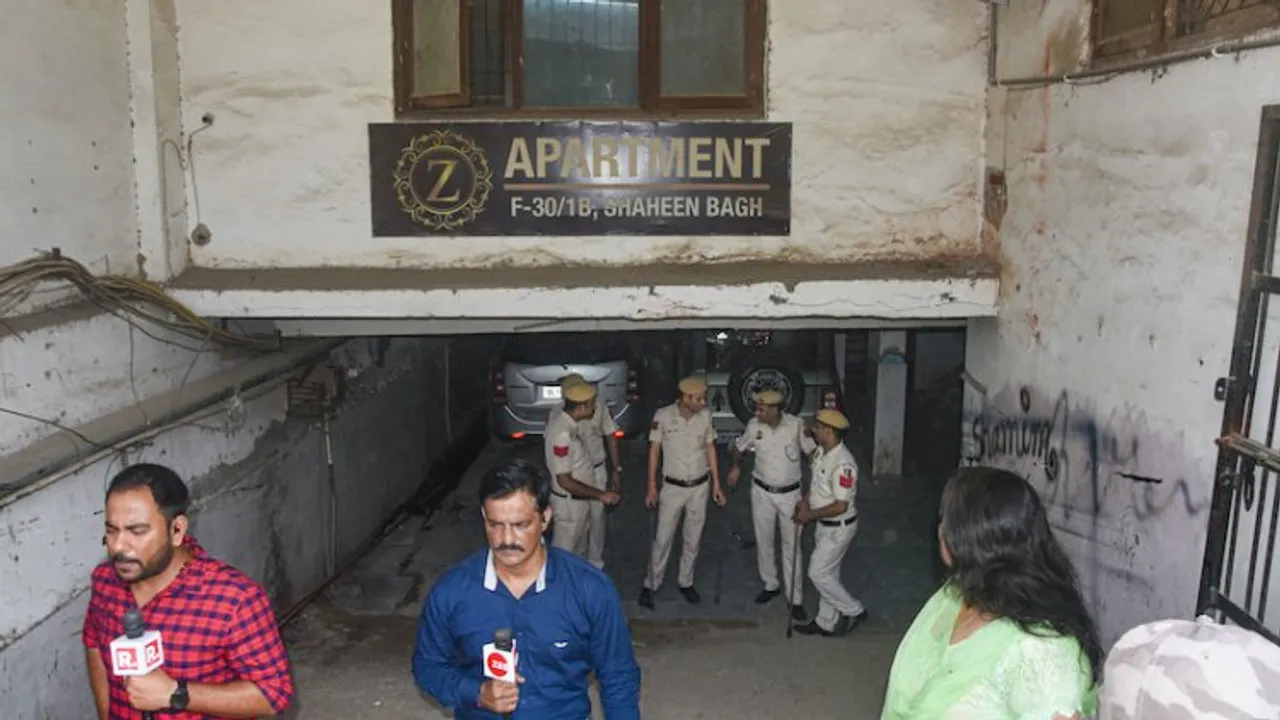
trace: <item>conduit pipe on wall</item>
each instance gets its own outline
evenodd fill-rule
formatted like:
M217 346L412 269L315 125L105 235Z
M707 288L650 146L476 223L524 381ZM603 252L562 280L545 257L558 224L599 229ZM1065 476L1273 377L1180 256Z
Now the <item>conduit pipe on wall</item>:
M332 577L336 570L338 550L338 511L336 474L333 456L332 432L332 412L331 408L326 407L323 416L322 427L327 469L327 486L329 497L329 549L326 567L327 576Z
M1220 58L1248 51L1280 46L1280 36L1261 40L1230 42L1218 44L1211 47L1172 53L1147 59L1077 72L1025 77L994 81L994 86L1014 88L1037 87L1058 84L1073 84L1083 80L1094 79L1100 82L1125 73L1160 68L1197 59Z
M994 85L998 84L997 75L999 20L999 8L995 2L989 2L989 36L987 62L987 73L988 85Z
M428 480L434 487L429 494L419 494L397 507L372 536L365 541L321 583L296 601L277 616L278 625L284 627L297 617L304 609L372 551L386 538L393 533L410 517L422 511L436 499L454 491L465 474L473 465L477 457L488 445L489 431L487 422L483 413L479 413L461 434L457 442L447 447L436 468L436 472Z

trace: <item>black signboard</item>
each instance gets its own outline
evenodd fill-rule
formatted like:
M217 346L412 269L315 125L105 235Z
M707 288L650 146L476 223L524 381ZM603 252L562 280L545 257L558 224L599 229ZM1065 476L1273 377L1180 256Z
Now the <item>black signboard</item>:
M789 235L791 128L789 123L691 122L477 122L473 123L393 123L369 125L373 236L465 235Z

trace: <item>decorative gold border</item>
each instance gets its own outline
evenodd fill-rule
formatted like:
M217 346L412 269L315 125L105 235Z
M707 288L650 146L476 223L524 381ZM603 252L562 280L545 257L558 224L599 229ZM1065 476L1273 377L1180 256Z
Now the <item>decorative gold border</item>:
M470 139L450 130L439 130L414 138L402 151L394 173L394 188L401 208L415 221L435 231L455 230L471 222L484 211L493 189L492 171L482 150ZM412 182L413 173L417 163L430 153L441 148L452 149L469 167L476 179L468 201L446 212L430 207L419 198Z

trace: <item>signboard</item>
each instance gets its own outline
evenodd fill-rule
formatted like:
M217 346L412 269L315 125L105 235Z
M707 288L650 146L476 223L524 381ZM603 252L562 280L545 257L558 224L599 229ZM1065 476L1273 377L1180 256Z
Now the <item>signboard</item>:
M790 235L791 123L523 122L477 122L473 123L394 123L369 125L373 236L551 235Z

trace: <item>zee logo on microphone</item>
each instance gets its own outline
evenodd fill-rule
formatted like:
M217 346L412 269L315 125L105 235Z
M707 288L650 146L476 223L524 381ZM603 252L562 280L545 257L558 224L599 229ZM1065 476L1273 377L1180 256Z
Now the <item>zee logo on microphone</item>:
M491 652L486 659L487 666L492 677L497 678L505 678L509 671L507 660L503 653L499 652Z

